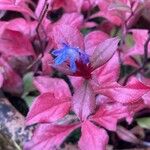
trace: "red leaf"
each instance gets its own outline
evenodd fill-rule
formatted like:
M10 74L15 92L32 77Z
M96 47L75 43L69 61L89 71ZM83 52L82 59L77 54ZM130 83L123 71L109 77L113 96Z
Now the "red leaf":
M60 147L60 146L69 134L74 130L80 126L77 124L73 125L69 125L63 126L59 125L43 124L45 125L40 125L36 130L32 138L32 140L25 144L24 150L42 150L44 147L44 150L50 150L59 149Z
M96 93L102 94L111 98L112 99L113 99L118 102L122 103L126 103L126 104L135 102L137 101L145 94L150 90L150 87L148 87L143 84L136 79L134 78L135 79L130 82L130 83L125 86L121 86L121 85L115 82L113 83L109 83L103 86L97 87Z
M82 133L79 143L79 148L82 150L88 150L90 147L90 150L102 150L106 149L106 146L108 142L108 136L105 130L96 126L90 122L89 121L85 121L82 125L81 131Z
M53 93L55 97L60 98L67 97L71 97L70 89L69 88L66 82L62 79L55 78L51 78L47 76L37 76L39 77L35 77L34 80L34 84L38 90L42 93L49 92Z
M109 130L114 131L116 130L117 121L120 119L124 118L128 116L128 111L126 107L122 105L117 103L118 104L108 104L100 106L100 107L94 115L90 117L91 120L96 122L102 126ZM111 120L111 124L110 122Z
M35 54L31 44L27 37L25 36L21 33L20 32L6 29L3 33L0 39L0 51L5 54L8 55L17 56L15 57L22 56L35 56Z
M117 49L119 41L119 39L115 37L116 38L111 38L106 40L98 45L96 49L95 49L93 54L90 60L91 64L91 65L93 68L94 69L95 69L101 66L107 62L113 55Z
M83 120L87 119L88 116L94 112L96 103L95 101L95 97L94 92L92 88L88 82L89 81L85 81L82 85L82 86L78 88L75 92L73 96L73 102L72 106L74 111L81 120Z
M78 48L76 47L78 47L82 50L84 49L84 45L83 38L82 34L79 31L79 30L68 25L60 24L58 25L57 25L53 28L52 33L52 39L53 39L55 43L59 48L62 47L62 43L65 43L72 47Z
M32 106L31 107L26 119L28 125L43 122L53 122L63 117L69 112L70 106L70 99L68 98L63 98L63 97L58 99L51 93L44 93L37 97Z

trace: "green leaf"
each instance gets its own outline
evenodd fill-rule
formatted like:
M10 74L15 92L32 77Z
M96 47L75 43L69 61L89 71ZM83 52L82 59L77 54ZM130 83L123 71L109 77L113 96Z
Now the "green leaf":
M35 98L35 96L25 96L24 99L29 107L29 109L31 105Z
M143 128L150 129L150 117L142 117L144 118L140 118L136 119L137 122L139 126Z
M23 97L27 95L29 94L27 93L34 91L35 89L32 82L33 82L33 72L28 72L30 73L25 74L23 78L24 91L23 96Z
M128 48L130 48L134 46L134 40L132 36L133 35L127 34L125 40L125 42Z

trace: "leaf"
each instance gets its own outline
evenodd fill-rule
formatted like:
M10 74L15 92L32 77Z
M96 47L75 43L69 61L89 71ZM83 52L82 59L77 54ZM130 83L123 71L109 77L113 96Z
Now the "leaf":
M79 141L79 148L82 150L88 150L90 147L90 150L102 150L106 149L106 146L108 142L108 138L109 138L106 131L103 129L96 126L90 122L88 121L86 121L82 123L81 131L82 133L81 137Z
M32 46L28 38L25 36L20 32L7 29L6 28L0 38L0 51L5 54L9 56L17 56L15 57L22 56L35 56L35 54Z
M87 82L89 81L85 81L75 92L72 99L73 103L72 104L73 110L81 120L86 120L88 116L94 112L96 105L95 99L95 95L93 90L89 83Z
M2 72L4 79L3 86L3 90L7 92L14 93L12 94L17 94L17 95L22 93L23 91L23 83L21 78L4 59L1 56L0 61L0 68L3 68L3 74Z
M35 96L26 96L22 97L25 101L27 103L28 107L31 107L31 105L33 102L35 98Z
M128 5L118 1L119 2L115 2L110 4L108 9L111 10L115 10L127 12L131 13L132 10L131 9Z
M79 28L80 30L82 23L83 25L83 16L79 13L74 12L72 13L65 13L62 17L57 23L60 24L65 24L71 26L75 28Z
M51 68L50 63L53 63L53 59L51 55L48 53L44 53L44 55L41 60L42 62L42 70L43 74L48 75L52 73L52 66Z
M26 95L28 95L28 93L35 90L35 89L32 82L33 82L33 72L28 72L28 73L24 75L23 79L24 91L23 97Z
M85 36L84 42L85 44L85 51L89 56L93 56L92 55L95 49L99 44L103 42L107 39L108 39L109 36L105 33L101 31L93 31L91 32Z
M144 117L142 118L137 118L136 120L139 126L146 129L150 129L150 117Z
M82 50L84 50L84 46L83 37L81 33L80 33L78 29L75 28L68 25L60 24L56 25L53 29L51 35L52 33L52 38L57 47L62 48L62 44L64 43L70 46L70 47L79 48Z
M114 131L116 130L117 121L120 119L124 118L128 116L128 112L126 107L122 105L117 103L118 104L112 104L100 105L99 109L96 112L93 116L90 116L90 120L91 120L99 124L109 130ZM110 122L111 120L111 124Z
M144 53L144 46L146 39L147 41L148 35L148 30L142 29L133 29L129 31L132 33L132 37L134 41L134 46L127 51L129 52L125 53L126 58L127 57L136 55L143 55ZM148 44L148 47L150 47L150 44Z
M111 83L115 81L117 81L117 80L119 76L120 67L118 54L116 52L111 59L105 64L92 72L92 77L95 81L96 79L96 84L99 83L102 87L106 85L106 83Z
M146 94L142 96L142 100L143 99L146 106L150 106L150 92L146 93ZM146 83L149 84L149 82Z
M37 89L42 93L49 92L53 93L55 96L56 97L60 98L67 97L71 97L70 89L69 88L67 84L63 79L55 78L51 78L47 76L37 76L39 77L35 77L34 80L34 84Z
M139 143L139 139L130 131L121 126L119 126L118 125L117 130L116 132L119 137L123 140L127 142L134 143L134 144L138 144Z
M69 112L70 108L70 98L67 97L63 98L65 97L60 98L56 98L53 93L44 93L37 97L32 105L28 114L26 118L26 121L27 125L35 124L36 123L49 122L53 122L63 117Z
M94 70L95 69L101 66L107 62L113 55L114 54L118 47L119 40L116 36L115 38L111 38L106 40L98 45L94 51L94 52L90 60L91 66Z
M133 80L125 86L123 86L115 82L106 84L107 85L97 87L97 89L95 89L95 92L107 96L116 101L124 104L128 104L136 102L145 94L150 90L150 87L147 86L143 84L135 78L133 78Z
M42 124L44 125L40 125L36 130L31 140L25 144L24 150L40 150L44 148L44 150L50 150L59 149L60 147L60 146L69 134L74 130L80 126L78 124L62 126L63 125Z
M14 1L10 0L0 0L0 10L5 10L16 11L22 13L22 14L26 14L34 18L36 18L34 14L31 10L31 8L30 10L27 4L26 5L26 0L19 0L21 1L13 0Z

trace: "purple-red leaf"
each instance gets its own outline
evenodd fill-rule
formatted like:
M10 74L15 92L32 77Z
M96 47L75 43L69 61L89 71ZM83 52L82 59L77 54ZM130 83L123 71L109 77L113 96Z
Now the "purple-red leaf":
M80 28L83 23L83 16L81 14L77 13L65 13L62 17L58 22L60 24L64 24L69 25L76 28Z
M118 53L115 53L111 59L105 64L92 72L92 77L95 81L96 80L97 83L101 85L102 86L107 84L105 83L110 83L111 81L111 83L115 81L117 81L117 80L119 76L120 67Z
M25 36L21 33L20 32L7 29L3 32L3 33L0 38L0 51L5 54L9 56L9 55L18 57L19 56L35 56L35 54L31 44L27 37Z
M92 68L95 69L101 66L107 62L113 55L117 49L118 47L119 40L116 36L115 38L111 38L106 40L98 45L94 51L94 52L90 60Z
M118 102L123 103L132 103L137 101L145 94L150 90L150 87L147 86L143 84L136 79L134 78L130 83L125 86L122 86L116 82L110 83L109 85L109 83L105 85L97 87L96 93L99 93L109 97L112 99L113 99Z
M100 107L94 115L90 117L91 120L96 122L102 126L109 130L115 131L116 129L117 121L122 118L124 118L128 116L128 112L126 107L120 104L108 104L104 105L100 106ZM111 120L111 124L110 122Z
M92 56L93 53L95 49L99 44L103 42L107 39L108 39L109 36L105 33L101 31L94 31L92 32L91 32L85 36L84 42L85 44L85 50L88 55Z
M78 124L62 126L60 125L43 124L45 125L40 125L36 130L31 140L32 141L27 142L25 145L24 149L27 150L43 150L41 149L48 150L52 150L59 149L60 147L60 146L69 134L74 130L80 126Z
M106 149L106 146L108 142L108 137L107 132L103 129L96 126L89 121L85 121L82 125L81 131L82 133L79 143L79 148L82 150L89 150L87 149L94 150L102 150Z
M10 0L0 0L0 10L7 10L21 12L22 14L26 14L30 16L35 18L35 16L31 10L31 8L30 10L27 4L26 5L27 0L19 0L21 1L13 0L14 1Z
M53 122L63 117L69 112L70 106L70 99L67 97L63 98L57 98L51 93L46 93L42 94L36 98L32 106L31 107L26 119L27 124L29 125L42 122Z
M89 81L85 81L82 86L78 88L75 92L73 96L73 102L72 106L74 111L81 120L86 120L88 116L94 112L96 106L95 106L96 104L94 92L91 86L88 82Z
M34 82L34 84L38 90L42 93L49 92L53 93L55 96L56 97L60 98L67 97L71 97L71 94L68 86L66 82L62 79L55 78L51 78L47 76L37 76L39 77L35 77Z

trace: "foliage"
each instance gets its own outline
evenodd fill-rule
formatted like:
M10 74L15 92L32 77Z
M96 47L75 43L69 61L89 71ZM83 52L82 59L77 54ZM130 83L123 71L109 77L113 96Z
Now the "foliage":
M137 23L141 18L145 16L144 12L150 8L150 2L145 0L82 0L78 1L72 0L40 0L37 2L30 0L0 0L0 15L1 19L0 24L0 84L2 91L23 98L29 105L33 102L26 118L26 125L29 126L35 125L35 130L30 141L25 142L24 147L25 150L42 150L40 149L50 150L59 149L67 137L77 129L81 128L81 136L79 137L78 148L82 150L90 149L93 150L105 150L109 141L110 133L116 133L120 139L136 144L146 143L139 139L131 132L120 125L125 120L129 125L134 121L134 117L139 115L142 110L148 110L150 106L150 85L149 72L150 30L144 26L136 28ZM139 118L137 121L139 125L145 128L149 128L149 118ZM8 16L9 11L16 12L11 19ZM129 66L131 71L127 70Z

